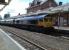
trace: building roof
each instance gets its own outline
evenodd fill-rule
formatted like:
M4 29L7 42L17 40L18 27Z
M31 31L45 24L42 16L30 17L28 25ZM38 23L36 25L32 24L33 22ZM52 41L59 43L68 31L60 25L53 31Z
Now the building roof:
M43 10L43 9L46 9L50 7L55 7L58 6L57 3L55 2L55 0L43 0L43 1L41 0L42 2L40 4L34 4L34 2L38 2L35 0L33 2L32 4L30 4L31 6L27 8L27 13L36 12L37 10ZM33 4L33 5L32 5Z
M42 10L39 11L39 10L36 12L32 12L28 14L30 15L35 14L46 13L50 14L60 12L69 11L69 3L67 3L67 4L55 7L52 7Z
M55 7L51 9L51 11L58 12L60 12L69 11L69 3L67 3L67 4Z
M16 18L24 17L32 15L45 14L52 14L56 13L61 12L69 11L69 3L67 3L67 4L55 7L51 7L47 9L41 10L36 12L32 12L27 14L24 14L12 17L10 17L15 19Z

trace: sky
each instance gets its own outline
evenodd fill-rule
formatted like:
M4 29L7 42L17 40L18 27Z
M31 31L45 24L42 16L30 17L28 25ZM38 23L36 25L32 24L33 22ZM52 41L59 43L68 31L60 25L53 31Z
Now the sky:
M19 14L17 13L24 14L26 13L26 9L29 7L29 3L33 1L31 0L11 0L10 4L1 12L0 11L0 15L4 16L4 14L9 13L12 15L10 16L14 16ZM61 1L62 2L64 3L62 4L69 3L69 0L55 0L57 3Z

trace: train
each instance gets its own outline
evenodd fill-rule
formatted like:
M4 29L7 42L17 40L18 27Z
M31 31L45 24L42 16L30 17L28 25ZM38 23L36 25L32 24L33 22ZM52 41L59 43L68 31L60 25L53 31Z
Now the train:
M0 25L12 26L21 28L25 28L23 27L30 29L34 29L32 28L39 29L49 30L53 29L53 24L54 24L52 19L49 15L48 17L48 14L43 14L39 15L35 15L25 16L21 16L17 18L11 18L0 20ZM16 15L16 17L17 17L17 16Z

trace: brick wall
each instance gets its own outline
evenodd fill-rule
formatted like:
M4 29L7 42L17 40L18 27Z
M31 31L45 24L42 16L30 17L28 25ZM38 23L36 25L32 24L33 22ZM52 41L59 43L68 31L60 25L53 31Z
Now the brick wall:
M27 11L27 13L32 12L36 12L36 11L45 9L51 7L56 7L57 5L55 1L53 0L49 0L44 3L40 5L36 5L28 8Z

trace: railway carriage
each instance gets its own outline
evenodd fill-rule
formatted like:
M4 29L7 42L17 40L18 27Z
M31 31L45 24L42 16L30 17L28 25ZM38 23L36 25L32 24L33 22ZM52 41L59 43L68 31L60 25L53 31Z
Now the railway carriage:
M52 28L53 24L53 21L51 17L47 17L47 15L36 15L34 16L27 17L19 18L15 19L15 23L18 24L27 26L32 27L34 27L45 28L49 29L47 28Z
M21 27L26 27L30 29L33 28L37 28L48 29L52 29L53 28L52 25L53 27L53 22L52 18L47 15L49 14L45 14L41 15L35 15L31 16L27 17L29 16L17 18L15 19L11 19L5 20L3 24L6 24L10 26L20 27L23 28ZM5 23L5 21L6 21L6 22ZM0 22L0 24L1 24L1 23Z

